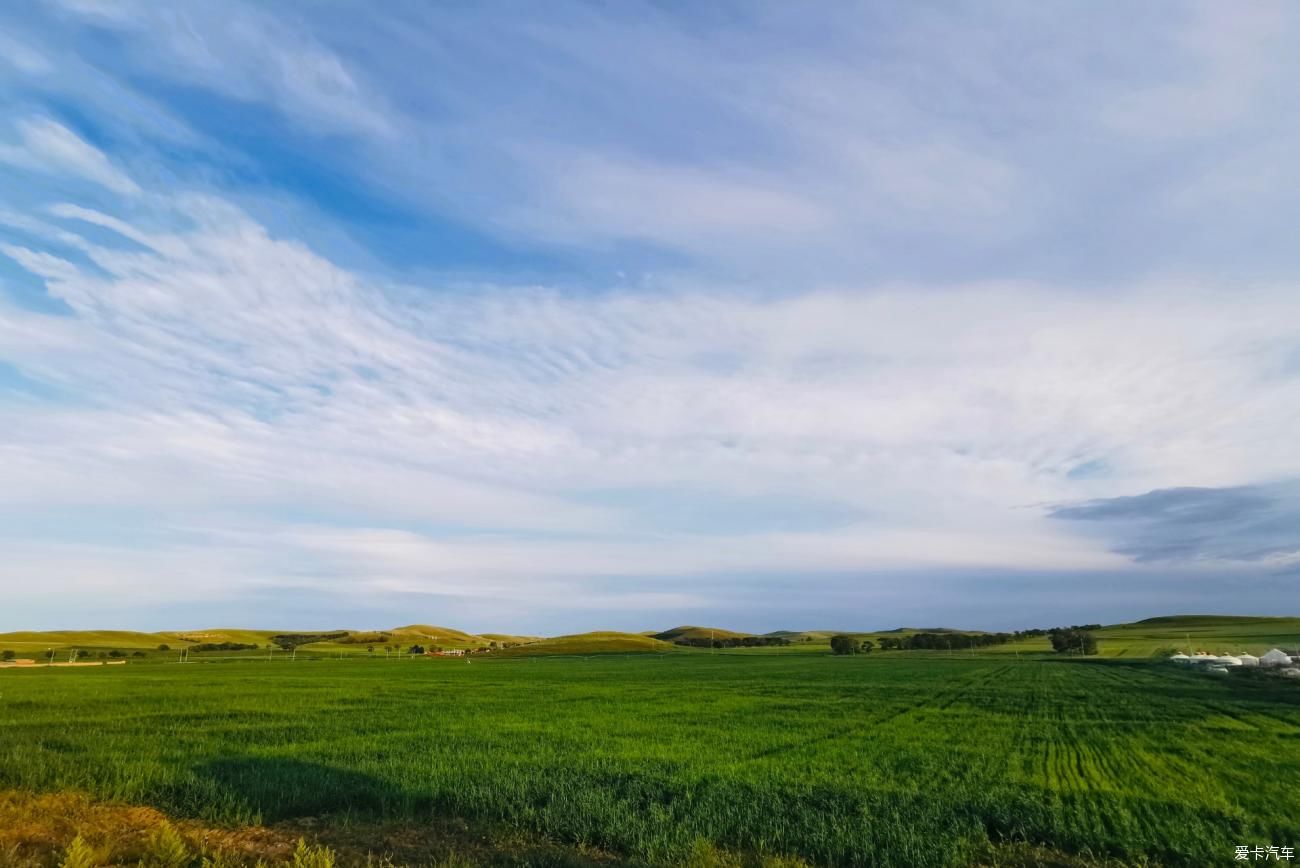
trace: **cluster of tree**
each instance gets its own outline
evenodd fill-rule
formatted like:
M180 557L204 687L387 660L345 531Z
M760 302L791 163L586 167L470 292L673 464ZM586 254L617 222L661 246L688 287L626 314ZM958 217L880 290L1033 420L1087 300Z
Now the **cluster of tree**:
M393 633L386 631L373 631L371 632L350 632L335 640L337 642L341 644L372 645L379 643L389 643L393 638Z
M122 651L115 649L108 651L100 651L96 652L92 649L85 649L76 651L76 657L81 658L116 659L125 658L127 655Z
M1089 632L1089 628L1095 629L1097 625L1087 625L1083 627L1055 628L1047 632L1053 648L1056 653L1085 655L1096 655L1098 646L1095 637Z
M880 638L880 646L882 650L962 650L1004 644L1020 637L1020 633L966 633L946 632L921 632L906 636Z
M876 647L872 641L849 635L840 634L831 637L830 643L832 652L837 655L851 655L870 653Z
M741 648L779 646L786 646L792 644L787 637L754 636L740 637L711 638L707 637L684 637L676 639L673 643L680 646L710 648Z
M16 659L16 652L7 649L0 653L0 659L6 661L10 661Z
M344 639L349 635L347 631L336 631L328 633L299 633L274 635L270 637L271 642L285 650L291 650L302 645L331 641L336 641Z
M233 651L256 650L259 646L255 644L228 642L210 643L201 643L191 646L189 650L197 652L226 651ZM160 646L160 649L165 646Z

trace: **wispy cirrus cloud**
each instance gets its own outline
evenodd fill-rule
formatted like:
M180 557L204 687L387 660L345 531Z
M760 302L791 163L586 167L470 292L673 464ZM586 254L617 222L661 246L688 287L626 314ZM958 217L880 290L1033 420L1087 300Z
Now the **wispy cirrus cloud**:
M717 10L555 4L544 19L471 7L308 5L79 3L1 11L0 99L10 120L0 127L0 532L7 553L0 580L33 589L20 607L44 613L41 594L103 602L114 586L166 613L188 600L231 605L314 589L328 612L404 612L412 600L492 625L546 630L571 609L630 625L639 608L689 613L741 606L756 626L779 626L796 596L810 618L859 606L887 620L915 610L921 586L936 619L999 611L978 594L1014 593L1076 622L1085 604L1123 615L1121 585L1149 615L1199 594L1207 610L1288 603L1268 578L1286 552L1284 479L1300 477L1294 412L1300 393L1300 268L1287 219L1298 203L1284 144L1300 137L1294 114L1270 110L1300 90L1288 57L1298 21L1288 8L1137 10L1113 39L1080 39L1110 22L1096 7L836 8L813 20L777 3ZM1177 518L1193 490L1222 507L1243 491L1272 506ZM1214 580L1170 586L1182 568Z
M133 195L141 190L127 174L112 164L100 150L89 144L68 128L48 117L36 117L18 120L15 126L17 141L0 145L0 161L23 168L58 174L69 174L91 181L119 194Z
M140 511L142 526L164 514L168 548L221 551L244 579L223 587L213 571L193 589L313 582L341 597L425 592L454 599L567 599L541 589L619 586L626 594L712 575L838 575L934 569L1114 570L1125 563L1027 505L1191 480L1208 483L1297 468L1289 416L1300 382L1275 372L1298 336L1300 298L1286 286L1258 286L1247 303L1225 313L1215 287L1149 284L1102 301L1032 284L839 289L765 299L681 285L658 292L575 295L531 287L419 287L382 284L340 268L296 241L276 238L235 206L209 197L155 195L151 228L68 203L56 203L6 255L39 277L71 316L0 307L3 358L28 378L78 398L2 405L8 473L0 509L50 515L106 508ZM51 583L93 592L74 572L63 573L50 559ZM79 251L84 265L42 248L42 236ZM737 533L756 513L770 527ZM689 526L672 520L673 507L692 510ZM810 525L793 519L812 510L824 514Z

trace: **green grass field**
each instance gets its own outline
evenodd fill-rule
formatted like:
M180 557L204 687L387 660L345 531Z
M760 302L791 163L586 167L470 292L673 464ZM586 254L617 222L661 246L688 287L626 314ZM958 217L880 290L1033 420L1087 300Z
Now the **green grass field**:
M387 661L355 658L306 662L157 665L0 672L0 788L28 792L82 791L97 799L156 807L172 816L218 823L269 822L325 815L324 825L457 817L519 830L572 847L595 846L633 863L681 864L705 841L728 853L795 856L811 864L900 865L1037 864L998 857L1018 842L1081 864L1227 865L1237 844L1300 844L1294 782L1300 780L1300 689L1279 679L1207 677L1164 663L907 652L844 659L811 654L677 652L659 655Z
M1166 656L1174 649L1186 653L1201 651L1217 654L1244 652L1259 655L1274 647L1279 647L1300 655L1300 617L1250 617L1203 615L1190 615L1155 618L1128 624L1106 626L1095 632L1101 656L1135 659ZM983 649L994 653L1041 652L1051 651L1046 636Z

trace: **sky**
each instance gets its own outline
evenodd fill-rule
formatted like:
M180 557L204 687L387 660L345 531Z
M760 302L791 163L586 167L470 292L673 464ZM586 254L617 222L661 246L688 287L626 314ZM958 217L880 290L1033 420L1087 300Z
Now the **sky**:
M1288 2L704 3L150 2L66 0L0 5L0 628L381 628L420 621L464 629L551 634L706 623L753 631L948 626L994 629L1127 620L1173 613L1300 614L1300 112L1300 6Z

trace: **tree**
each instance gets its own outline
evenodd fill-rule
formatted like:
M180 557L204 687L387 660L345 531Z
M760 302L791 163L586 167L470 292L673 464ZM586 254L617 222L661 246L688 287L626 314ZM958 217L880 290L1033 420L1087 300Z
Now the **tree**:
M862 652L862 645L861 641L854 637L846 635L840 634L832 637L830 641L832 652L837 655L854 655Z
M1084 630L1073 628L1060 628L1050 631L1049 636L1053 648L1056 653L1082 655L1095 655L1099 652L1096 640L1091 633Z
M156 648L160 652L167 652L171 650L168 644L161 644Z
M869 640L862 640L860 644L860 653L870 653L875 648L875 644Z
M425 651L424 647L417 644L418 645L412 645L408 650L408 654L413 655L423 655Z
M12 650L7 649L0 653L0 657L7 662L16 658L16 653Z

